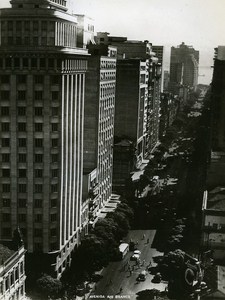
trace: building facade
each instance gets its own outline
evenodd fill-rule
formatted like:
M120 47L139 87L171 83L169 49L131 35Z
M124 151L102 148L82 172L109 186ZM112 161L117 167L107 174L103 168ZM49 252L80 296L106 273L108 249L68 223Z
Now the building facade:
M169 91L177 95L183 94L182 89L194 89L197 87L198 79L198 73L199 55L199 51L195 50L192 46L188 46L183 43L177 47L171 47L170 66L170 76Z
M113 155L114 124L115 114L115 101L116 79L116 71L117 51L116 47L104 45L89 45L88 49L91 55L88 60L88 71L86 81L86 92L84 114L84 163L83 167L86 178L90 178L89 182L86 186L89 190L84 191L84 195L90 195L90 220L91 224L95 223L98 217L98 214L110 200L112 192ZM90 174L95 174L94 179Z
M23 246L18 249L18 251L11 251L6 247L0 244L0 259L1 257L0 264L0 300L26 300L25 289L25 278L26 280L25 271L25 250Z
M1 146L0 161L0 192L2 200L0 206L0 240L6 240L11 239L12 231L19 226L22 232L27 252L44 254L50 257L47 261L51 262L51 272L58 278L70 260L71 252L79 242L79 234L81 227L81 214L83 162L83 129L85 78L87 67L87 50L77 47L77 17L67 12L67 4L65 0L45 0L41 1L25 0L11 0L12 7L1 11L0 70L0 104L1 108L0 125L0 140Z

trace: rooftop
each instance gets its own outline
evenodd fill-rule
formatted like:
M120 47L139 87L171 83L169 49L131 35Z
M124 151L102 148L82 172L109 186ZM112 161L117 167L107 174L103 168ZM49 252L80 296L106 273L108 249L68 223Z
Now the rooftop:
M7 247L1 244L0 245L0 265L1 265L11 257L15 252L14 250L11 250Z

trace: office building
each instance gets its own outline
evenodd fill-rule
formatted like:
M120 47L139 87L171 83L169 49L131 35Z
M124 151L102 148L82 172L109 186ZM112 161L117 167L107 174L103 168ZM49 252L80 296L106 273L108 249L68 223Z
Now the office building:
M187 46L184 42L177 47L171 47L170 66L170 76L169 91L177 95L184 97L186 92L180 90L184 89L186 90L191 89L196 89L198 81L198 73L199 55L199 51L195 50L192 46Z
M12 8L1 9L0 66L0 142L1 146L0 161L0 193L2 200L0 206L0 240L6 240L11 239L12 231L19 226L21 230L28 254L38 253L44 257L40 261L49 273L59 278L71 258L71 252L79 242L79 234L82 226L81 221L83 161L83 138L85 75L87 68L87 50L77 46L78 26L78 18L68 13L67 0L11 0Z
M88 48L91 55L88 60L88 71L86 79L86 83L84 117L84 158L83 156L84 180L85 184L83 192L83 200L90 196L90 224L94 225L98 218L99 213L105 208L106 204L110 201L112 193L113 154L114 125L115 113L115 100L116 78L116 71L117 51L116 47L108 45L96 45L90 44Z

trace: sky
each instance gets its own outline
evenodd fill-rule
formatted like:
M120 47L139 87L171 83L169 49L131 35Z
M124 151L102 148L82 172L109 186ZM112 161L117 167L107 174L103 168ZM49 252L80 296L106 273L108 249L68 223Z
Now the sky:
M110 35L125 36L129 39L140 40L149 40L152 44L165 46L165 59L166 57L165 69L169 69L169 65L170 47L179 45L183 42L188 45L192 45L195 49L200 51L200 75L206 75L199 77L199 82L204 83L210 83L211 79L214 52L214 48L220 45L225 45L225 19L224 15L225 7L225 0L68 0L74 13L84 14L94 19L95 23L95 31L105 31L110 33ZM9 0L0 0L0 7L10 6Z

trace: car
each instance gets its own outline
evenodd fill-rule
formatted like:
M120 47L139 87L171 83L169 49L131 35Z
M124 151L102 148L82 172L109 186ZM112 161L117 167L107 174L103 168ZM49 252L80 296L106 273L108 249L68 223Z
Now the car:
M137 280L138 281L145 281L146 279L147 273L145 270L143 271L138 275Z
M135 249L134 254L136 254L140 255L141 253L141 251L140 250L136 250Z
M136 261L140 260L140 255L138 254L133 254L130 259L131 260Z
M152 280L153 283L160 283L162 278L162 277L160 273L156 273Z

